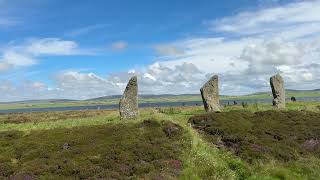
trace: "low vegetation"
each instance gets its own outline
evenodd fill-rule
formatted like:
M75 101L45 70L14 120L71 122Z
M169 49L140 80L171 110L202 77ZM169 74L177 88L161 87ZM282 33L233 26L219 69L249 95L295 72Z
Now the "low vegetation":
M0 177L17 179L22 178L36 178L66 179L70 178L83 179L89 179L109 178L120 179L129 178L133 179L140 178L153 179L158 177L164 179L177 177L181 174L183 166L181 158L182 150L189 149L188 137L181 127L170 122L151 120L147 120L140 123L134 123L123 125L118 124L89 127L82 127L67 129L60 129L33 131L26 135L18 131L8 131L0 133Z
M305 103L297 102L287 104L287 111L276 111L268 104L257 104L226 106L222 113L205 113L202 106L192 107L151 108L140 110L140 118L132 121L121 121L117 111L82 111L35 113L7 114L0 115L0 179L10 178L15 179L27 178L54 179L97 179L101 178L128 179L289 179L320 179L320 153L319 149L320 107L320 102Z
M1 115L0 118L0 123L8 124L12 124L31 123L29 122L36 123L43 122L56 121L70 119L88 118L107 117L111 115L115 115L113 112L115 111L105 110L92 110L90 111L75 111L55 112L44 112L26 113L6 114Z
M320 158L320 113L300 111L288 111L284 112L270 111L252 113L250 112L238 112L234 112L212 113L195 116L189 119L193 127L206 135L206 139L218 146L220 148L226 148L244 160L250 163L261 161L268 161L271 159L287 162L297 160L301 157L315 156L316 158Z

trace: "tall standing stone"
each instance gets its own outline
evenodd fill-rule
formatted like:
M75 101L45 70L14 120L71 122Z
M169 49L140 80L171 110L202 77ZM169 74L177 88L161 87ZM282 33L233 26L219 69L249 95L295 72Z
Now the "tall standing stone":
M121 99L120 98L119 106L119 110L121 119L133 119L137 117L139 113L138 104L138 90L137 77L135 76L133 76L129 81Z
M215 75L207 82L206 82L200 90L202 97L203 102L205 110L208 112L213 112L220 111L219 96L218 77L219 76Z
M272 76L270 79L270 85L272 90L273 98L273 105L279 109L284 109L286 105L285 102L285 94L284 81L280 74L279 74Z

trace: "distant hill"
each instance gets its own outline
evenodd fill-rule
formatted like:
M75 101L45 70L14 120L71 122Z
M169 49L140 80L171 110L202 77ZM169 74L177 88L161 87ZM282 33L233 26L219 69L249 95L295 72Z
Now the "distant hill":
M112 95L110 96L106 96L100 97L84 100L59 99L54 99L32 100L19 101L11 102L0 102L0 104L44 104L59 103L78 102L99 101L104 101L116 99L120 99L122 95ZM162 98L162 99L166 98L170 99L171 98L177 98L175 99L182 98L180 99L187 98L200 98L200 93L198 94L182 94L178 95L172 94L167 94L153 95L155 94L139 95L140 100L141 99L158 99ZM302 90L286 89L286 94L290 96L311 96L309 95L316 96L320 95L320 89L308 90ZM259 92L251 94L240 96L233 96L221 95L221 97L225 99L231 98L248 98L246 97L257 98L267 97L271 96L271 92L270 91L268 92Z
M170 98L186 96L198 96L201 94L182 94L178 95L170 94L166 94L156 95L151 94L147 95L139 95L139 98L142 99L164 98ZM120 99L121 97L121 95L113 95L109 96L106 96L95 98L84 100L87 101L100 101L114 99Z
M52 103L59 103L74 102L78 102L79 100L62 99L43 99L41 100L28 100L20 101L4 102L0 102L0 104L37 104Z
M290 92L303 92L301 93L306 92L320 92L320 89L308 90L297 90L289 89L285 91Z
M165 94L155 95L151 94L147 95L139 95L139 98L142 99L149 99L166 98L170 98L189 97L198 97L200 96L200 92L199 94L181 94L177 95L173 94ZM305 94L316 93L320 93L320 89L308 90L299 90L287 89L286 92L288 94ZM105 96L91 99L85 100L88 101L102 101L114 99L120 99L121 97L121 95L114 95L110 96ZM258 93L247 94L249 95L237 96L238 97L257 96L271 96L271 92L256 92ZM234 97L236 96L221 95L222 98Z
M300 94L307 93L320 93L320 89L308 90L298 90L290 89L286 89L286 93L288 94L293 93L302 93ZM246 95L243 96L250 96L259 95L272 94L272 92L270 91L268 92L259 92Z

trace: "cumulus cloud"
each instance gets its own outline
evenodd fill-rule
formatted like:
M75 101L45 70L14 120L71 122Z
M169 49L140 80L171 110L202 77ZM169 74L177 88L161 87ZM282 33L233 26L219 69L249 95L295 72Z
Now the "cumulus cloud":
M61 90L74 95L74 98L84 98L96 97L115 94L121 94L131 76L137 75L139 80L139 93L144 94L159 94L168 93L168 89L170 89L170 93L187 93L191 91L198 92L197 86L204 80L205 74L202 72L192 64L188 64L186 63L169 68L156 63L151 65L146 69L112 74L104 78L92 73L83 73L71 71L65 72L59 75L56 79L57 87ZM80 93L84 96L79 97Z
M73 71L69 71L61 73L55 78L55 80L58 92L62 94L65 97L77 99L86 99L92 97L106 96L106 95L110 94L114 94L118 90L117 86L115 86L110 82L104 78L100 77L93 73L87 73L89 74Z
M277 39L267 40L260 44L253 44L248 46L244 48L240 58L241 59L249 63L249 67L248 71L251 73L269 73L278 66L283 65L293 65L301 63L302 59L303 53L302 49L298 47L295 43L285 42L281 40Z
M258 45L252 45L245 48L244 47L243 53L241 57L242 58L249 61L249 62L257 64L270 65L288 65L295 64L299 63L301 59L302 51L298 46L292 43L288 42L284 42L280 40L272 40L270 41L266 41Z
M243 47L250 43L254 43L257 41L255 39L233 40L228 40L221 38L196 38L180 41L176 43L180 48L184 50L184 55L176 57L176 56L167 57L165 61L160 63L167 66L172 66L179 65L185 63L192 63L198 68L207 73L213 73L211 72L219 73L223 73L233 71L241 71L247 68L248 63L244 61L240 61L238 57L239 57L243 50Z
M268 82L270 76L276 73L281 73L285 78L287 88L298 89L314 89L319 88L317 81L314 77L319 77L320 68L317 64L319 63L320 57L319 45L317 40L309 41L286 41L278 37L272 37L268 39L254 37L232 40L225 39L219 40L210 38L194 39L181 42L182 46L185 50L185 55L179 58L173 57L169 58L164 62L159 63L165 67L176 66L185 63L191 63L205 74L209 74L202 82L214 74L219 74L221 78L221 93L230 95L239 94L247 94L255 92L270 90ZM313 64L313 68L309 70L310 64Z
M135 69L128 72L121 72L103 76L92 73L85 73L73 71L61 72L54 80L54 86L46 88L47 86L38 84L30 94L36 94L40 97L83 99L115 94L121 94L129 78L135 74L139 79L139 94L154 94L171 93L175 94L190 93L199 93L199 87L214 74L218 74L220 78L220 84L221 94L227 94L231 95L246 94L261 91L270 91L269 77L276 73L280 73L284 77L286 88L295 89L314 89L319 88L320 68L320 15L320 0L292 2L286 5L267 8L256 11L241 12L232 16L214 20L209 27L213 36L193 37L186 39L181 39L154 49L159 52L157 58L161 60L142 69ZM11 91L5 95L18 99L22 94L18 92L20 87L9 82L1 82L0 87L0 93ZM127 43L113 43L114 50L127 48ZM0 69L7 69L7 64L1 64ZM216 31L222 32L223 36L217 36Z
M122 93L126 86L129 79L134 75L138 76L139 86L139 94L167 94L196 93L199 91L198 87L206 80L206 74L201 71L194 65L186 63L169 68L158 63L156 63L149 66L144 70L138 70L127 72L122 72L108 75L104 77L91 73L84 73L76 71L67 71L57 74L54 80L55 87L48 87L45 83L26 81L20 85L16 85L8 81L0 82L0 93L5 94L1 101L33 99L61 98L78 99L85 99L110 95L118 95ZM3 93L9 91L10 89L10 93Z
M178 65L184 63L192 63L201 70L209 74L220 74L222 81L221 89L223 94L245 94L253 92L269 90L268 80L270 76L276 73L281 73L285 78L287 87L294 89L312 89L319 88L316 78L320 69L318 65L320 58L319 44L320 36L320 16L317 15L320 10L320 0L314 1L306 1L290 3L286 5L264 9L258 11L242 12L233 16L216 20L210 25L211 30L223 32L226 36L213 38L204 37L181 40L175 43L184 51L184 55L177 57L171 56L161 63L167 66ZM309 66L313 64L312 68L307 69ZM228 38L230 34L232 38Z

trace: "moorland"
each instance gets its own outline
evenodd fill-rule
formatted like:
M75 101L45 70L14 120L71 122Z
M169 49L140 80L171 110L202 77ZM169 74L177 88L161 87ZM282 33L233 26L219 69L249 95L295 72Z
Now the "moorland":
M320 179L320 157L320 102L288 102L286 110L278 111L269 104L250 104L225 106L221 113L206 113L202 106L188 107L152 108L141 109L139 118L134 120L120 120L117 110L103 110L29 113L5 114L0 114L0 179L99 179L103 178L124 179Z

